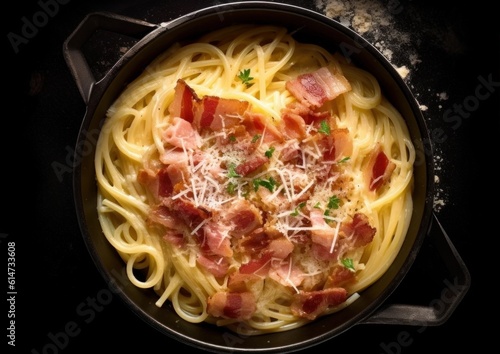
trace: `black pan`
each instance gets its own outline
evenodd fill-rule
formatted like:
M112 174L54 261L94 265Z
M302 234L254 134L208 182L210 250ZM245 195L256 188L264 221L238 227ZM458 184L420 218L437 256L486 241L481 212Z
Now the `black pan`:
M434 181L432 141L419 107L412 93L390 62L370 44L356 33L337 22L311 10L279 3L247 1L217 5L188 14L167 23L154 24L109 13L92 13L87 16L64 43L64 55L87 108L76 143L74 178L75 205L83 238L98 269L112 290L120 295L128 307L155 329L186 344L208 351L219 352L286 352L300 350L330 339L359 324L392 324L426 326L440 325L448 319L469 288L470 280L469 272L433 213ZM316 43L332 51L340 51L357 65L373 73L380 83L385 95L405 117L412 139L418 151L414 174L414 211L405 241L394 262L382 277L361 293L361 297L351 305L333 316L325 316L301 328L285 332L250 337L206 324L193 324L183 321L168 305L161 308L155 306L157 295L152 291L140 289L130 283L124 273L124 263L104 236L97 218L97 190L93 161L95 144L107 109L128 83L138 76L151 61L175 42L192 40L212 30L239 23L270 24L288 27L298 40ZM393 304L386 301L400 284L413 264L426 237L437 248L457 286L449 292L439 306L416 306L408 304ZM97 81L83 49L98 30L116 33L128 38L138 38L136 42L103 77Z

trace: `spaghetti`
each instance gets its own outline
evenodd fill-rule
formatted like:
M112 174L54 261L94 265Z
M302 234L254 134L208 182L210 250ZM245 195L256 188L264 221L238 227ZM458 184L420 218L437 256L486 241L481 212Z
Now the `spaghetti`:
M128 278L136 287L153 289L158 295L157 307L169 303L181 318L192 323L208 322L231 328L246 326L248 334L282 331L298 327L318 317L338 311L358 299L361 291L377 280L389 267L403 243L412 211L412 181L415 153L403 117L383 96L376 77L318 46L296 41L285 28L270 26L232 26L211 33L190 44L172 46L152 62L143 73L128 86L110 108L97 144L95 163L98 188L98 216L104 235L125 262Z

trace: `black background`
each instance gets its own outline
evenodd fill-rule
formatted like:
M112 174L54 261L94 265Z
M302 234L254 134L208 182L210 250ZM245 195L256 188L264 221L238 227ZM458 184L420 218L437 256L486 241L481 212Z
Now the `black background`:
M62 43L89 12L106 10L155 23L170 20L196 9L224 1L68 1L42 0L9 2L10 10L3 9L3 74L3 107L0 118L2 165L2 211L0 219L0 246L5 289L7 285L7 244L15 241L16 257L15 348L7 344L8 306L2 316L2 347L21 353L87 353L98 352L129 353L134 346L142 352L170 351L176 342L154 330L129 310L118 296L102 298L92 318L79 315L78 309L88 308L89 299L96 299L108 286L100 276L87 251L79 230L73 199L71 171L57 174L53 164L68 165L86 108L62 55ZM478 2L449 5L445 2L399 1L402 11L395 16L396 26L414 38L413 46L421 61L412 71L409 83L420 103L429 108L423 112L430 130L442 129L445 137L435 143L437 184L436 197L444 203L436 206L435 213L470 271L472 278L470 290L445 324L435 327L372 325L357 325L344 333L311 349L347 353L394 353L451 352L472 346L478 352L496 341L486 321L497 319L497 295L490 287L495 278L489 264L498 231L490 231L496 222L489 210L498 211L497 196L498 135L500 124L500 71L500 33L495 10ZM424 306L439 296L440 288L429 290L429 268L425 243L416 263L399 288L388 300L395 302L421 302ZM22 34L23 24L43 8L41 3L57 4L45 23L23 43L13 45L8 34ZM62 333L74 321L80 332L54 351L51 336ZM490 96L478 100L477 88L483 83L479 78L492 80ZM407 48L395 48L393 60L399 65L407 62ZM464 106L459 120L446 121L445 111ZM104 70L113 57L106 52L105 62L96 60L97 70ZM312 1L286 1L319 11ZM446 101L436 96L441 92L448 93ZM489 198L493 207L483 204ZM388 7L389 1L380 1ZM404 342L397 341L406 335Z

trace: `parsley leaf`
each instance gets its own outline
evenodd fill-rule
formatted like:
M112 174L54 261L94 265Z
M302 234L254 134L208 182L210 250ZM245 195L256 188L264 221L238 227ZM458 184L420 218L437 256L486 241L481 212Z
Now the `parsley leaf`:
M345 258L341 261L343 265L343 266L353 272L355 271L353 260L350 258Z
M335 196L330 197L327 206L328 209L338 209L339 207L340 200L337 196L333 195Z
M319 126L318 132L322 133L326 135L330 135L331 130L329 125L327 121L326 120L322 120L320 123L320 128Z
M344 158L338 161L338 163L344 163L348 161L349 159L350 161L350 157L344 157Z
M227 187L226 191L227 189L228 194L233 195L235 194L237 185L235 183L229 182L231 183L228 183Z
M262 186L266 188L272 193L276 185L276 182L273 177L270 177L267 181L263 179L257 178L253 180L254 191L257 191L260 186Z
M236 171L236 164L234 163L230 163L228 166L228 171L227 176L230 178L237 177L241 177Z
M251 142L254 143L256 143L261 137L261 135L259 134L255 134L252 138Z
M244 69L239 72L238 77L247 87L247 88L251 86L253 83L249 82L252 81L254 79L251 75L250 77L250 69Z
M275 147L273 146L272 146L265 152L265 156L269 158L271 158L274 151L275 151Z

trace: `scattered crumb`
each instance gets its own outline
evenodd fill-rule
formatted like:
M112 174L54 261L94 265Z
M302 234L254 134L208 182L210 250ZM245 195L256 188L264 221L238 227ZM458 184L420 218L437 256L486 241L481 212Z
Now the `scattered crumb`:
M407 67L407 66L404 65L400 67L396 67L395 66L396 70L403 79L407 78L408 74L409 76L410 71Z
M417 75L412 75L413 71L418 70L418 66L421 62L417 50L421 43L418 32L407 32L400 28L395 20L398 13L397 2L376 2L369 0L315 0L315 4L318 10L328 17L355 31L374 46L392 65L411 89L415 89L415 85L410 80ZM442 159L437 152L434 158L435 180L434 212L438 212L446 203L446 192L441 188L439 175L442 169ZM448 99L448 95L445 91L436 94L437 99L441 101ZM419 108L423 112L429 109L427 105L419 103ZM415 99L421 98L419 92L414 92Z
M448 94L445 92L440 92L442 93L438 93L437 96L440 100L447 100L448 98Z
M316 7L320 10L328 17L334 19L343 25L352 29L369 41L377 49L396 67L406 68L407 71L403 78L408 80L410 71L410 67L414 67L421 62L416 52L412 46L410 34L398 29L395 25L394 16L394 10L390 4L385 4L368 0L316 0ZM400 59L396 59L394 54L398 51L405 54ZM398 63L394 63L398 60L403 60L406 62Z
M435 212L439 212L447 203L447 199L446 194L440 184L441 180L438 174L442 169L441 164L443 163L443 159L440 153L436 151L434 154L434 167L435 171L434 182L434 191L433 208Z

